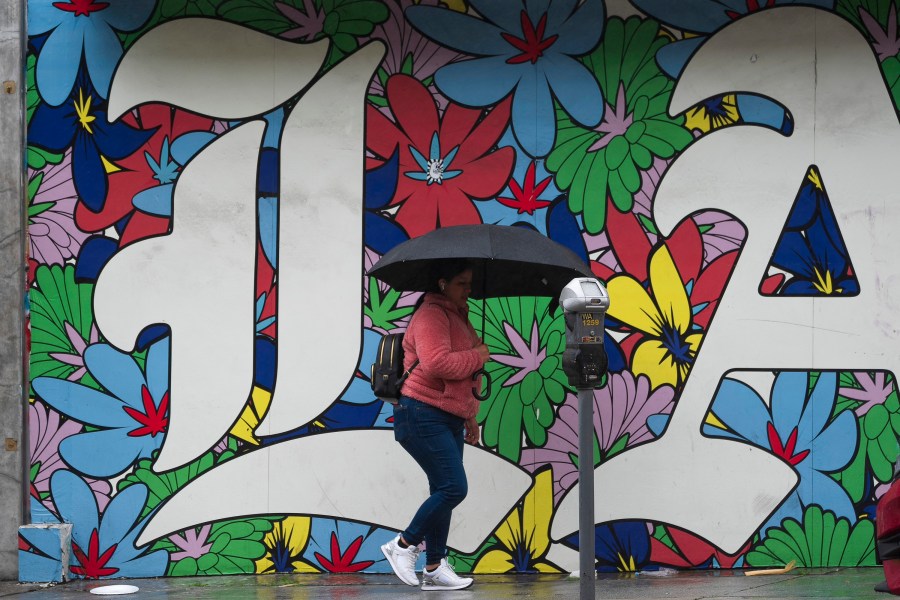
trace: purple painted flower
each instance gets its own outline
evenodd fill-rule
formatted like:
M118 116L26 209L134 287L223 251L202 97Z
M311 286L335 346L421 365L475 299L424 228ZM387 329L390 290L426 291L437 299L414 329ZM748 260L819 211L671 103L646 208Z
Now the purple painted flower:
M878 371L873 373L863 372L854 372L853 376L858 383L860 387L840 387L837 393L841 396L862 403L853 410L860 417L867 414L872 407L879 405L884 405L887 398L893 392L895 385L893 378L889 379L885 371Z
M88 339L83 338L76 328L72 326L69 322L65 322L64 325L66 335L74 352L70 353L65 353L51 352L47 354L51 357L63 363L77 368L66 379L69 381L77 381L83 377L87 372L87 368L84 360L84 353L88 345L99 343L99 331L93 322Z
M607 386L594 392L594 431L599 454L594 457L595 465L627 448L653 438L646 424L647 418L657 412L670 413L674 405L674 388L664 385L651 392L649 379L643 375L636 377L629 371L610 373ZM562 495L578 481L578 421L577 396L568 393L565 403L559 409L555 423L548 431L548 438L545 446L522 454L531 460L522 460L522 466L533 473L549 463L552 467L554 482L554 502L558 502Z
M317 9L313 0L303 0L304 11L283 2L275 2L273 6L296 26L280 34L281 38L309 42L314 40L318 34L323 31L325 20L325 12Z
M189 557L195 559L199 558L210 551L212 545L208 540L209 535L212 525L206 524L198 529L192 528L185 531L183 536L176 533L170 536L169 539L180 550L170 553L170 561L177 561Z
M76 257L82 244L89 234L78 229L74 222L74 212L78 197L74 185L71 165L72 157L71 151L67 151L61 163L48 166L41 170L29 170L28 176L30 201L28 211L28 228L30 247L30 257L42 264L62 264L68 259Z
M65 439L82 431L82 424L72 420L63 420L59 413L47 407L41 401L34 401L29 405L28 418L32 495L41 500L49 510L55 510L50 494L50 479L57 470L68 468L59 455L59 445ZM105 509L110 499L111 487L107 480L86 479L101 510Z
M424 0L417 2L410 0L400 0L396 3L385 3L390 13L387 21L375 27L370 39L383 40L387 46L387 52L381 66L388 76L400 73L404 73L422 81L432 77L438 69L464 56L456 51L431 41L412 27L402 13L409 7L414 5L429 6L439 6L439 0ZM369 92L382 98L385 94L382 81L379 77L374 77ZM439 96L438 101L445 105L447 100Z

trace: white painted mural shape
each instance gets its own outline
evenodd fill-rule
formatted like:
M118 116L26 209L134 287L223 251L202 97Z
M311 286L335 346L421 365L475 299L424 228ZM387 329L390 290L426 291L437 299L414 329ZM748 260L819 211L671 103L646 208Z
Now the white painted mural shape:
M729 553L737 550L795 486L796 476L785 463L757 448L702 436L700 430L722 376L734 369L885 370L897 373L897 299L900 295L900 240L890 229L898 221L898 193L891 183L899 134L896 114L870 47L851 25L829 12L793 7L764 11L739 20L711 37L690 60L675 88L669 113L678 114L707 98L738 91L766 96L784 105L793 117L794 129L789 137L762 127L739 126L716 131L688 148L671 166L657 192L654 218L662 233L670 231L689 214L712 207L730 212L747 226L747 240L665 433L659 440L613 458L595 471L597 520L638 519L667 522L700 535ZM828 194L860 285L858 297L762 297L757 289L809 166L816 164L827 186ZM577 492L570 489L553 522L552 535L557 539L577 528ZM858 119L847 119L849 106Z
M184 465L212 447L230 429L251 393L253 359L256 174L264 124L260 121L243 125L221 136L186 165L176 185L172 235L138 242L116 254L102 272L94 295L99 328L111 343L125 350L133 347L139 331L154 323L167 323L172 329L171 409L168 434L153 469L163 471ZM363 99L367 84L384 53L383 45L374 42L336 66L306 92L288 119L282 142L282 189L279 220L279 371L270 413L258 431L274 434L300 427L326 410L339 396L356 369L360 352L362 263ZM262 514L305 514L362 521L400 529L407 524L426 490L417 468L396 444L389 429L322 433L268 446L232 459L182 488L154 513L138 541L139 545L187 527L216 520ZM234 26L216 21L188 19L161 26L134 44L116 74L111 99L120 108L160 99L216 118L221 100L229 117L244 118L270 110L271 99L284 96L243 87L243 63L258 68L263 62L234 62L232 55L246 50L224 44L209 58L237 68L220 72L233 86L231 94L247 92L254 100L221 99L222 84L209 85L182 72L176 79L186 86L170 96L164 91L145 89L146 97L129 89L127 102L114 99L121 77L131 85L144 80L139 73L163 67L152 54L157 47L175 47L194 34L184 21L192 21L208 40L225 40ZM470 473L469 496L456 510L449 545L472 553L531 486L531 475L492 453L472 448L466 455ZM271 48L302 58L300 48L309 48L306 59L320 66L322 48L269 40ZM179 293L189 284L201 288L202 298L185 302ZM167 62L166 68L207 69L209 64ZM335 322L312 323L301 316L334 314ZM397 489L422 486L422 494L397 494ZM301 68L294 80L298 94L306 84ZM235 115L233 106L253 107L250 114ZM201 260L183 261L188 254Z

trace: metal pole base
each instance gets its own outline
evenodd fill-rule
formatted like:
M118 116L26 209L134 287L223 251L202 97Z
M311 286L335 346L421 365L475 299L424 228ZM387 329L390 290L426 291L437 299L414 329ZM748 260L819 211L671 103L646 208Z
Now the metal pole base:
M595 598L596 569L595 564L595 531L593 441L594 434L593 421L593 389L578 389L579 423L579 554L580 576L580 600L586 600Z

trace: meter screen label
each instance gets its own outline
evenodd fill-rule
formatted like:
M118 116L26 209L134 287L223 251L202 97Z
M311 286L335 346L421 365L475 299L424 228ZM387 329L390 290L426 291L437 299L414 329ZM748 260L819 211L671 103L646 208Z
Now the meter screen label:
M588 313L583 313L581 316L582 322L582 326L588 327L601 325L601 321L595 317L595 315Z

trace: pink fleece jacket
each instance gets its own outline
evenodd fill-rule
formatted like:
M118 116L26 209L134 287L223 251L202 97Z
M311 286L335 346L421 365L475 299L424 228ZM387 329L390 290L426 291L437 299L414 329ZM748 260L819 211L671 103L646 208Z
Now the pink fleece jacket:
M474 396L472 375L484 365L476 348L480 340L468 320L467 311L461 310L441 294L429 293L422 304L412 317L403 340L404 355L404 368L409 369L417 358L420 362L404 382L401 392L405 395L463 418L474 417L478 410L478 403Z

